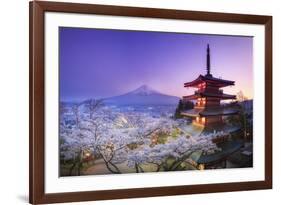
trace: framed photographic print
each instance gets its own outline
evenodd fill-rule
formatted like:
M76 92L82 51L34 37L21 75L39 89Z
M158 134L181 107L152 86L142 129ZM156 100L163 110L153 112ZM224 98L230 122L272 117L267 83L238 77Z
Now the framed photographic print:
M161 9L34 1L30 3L30 203L50 203L188 194L263 189L270 189L272 185L272 16L247 15Z

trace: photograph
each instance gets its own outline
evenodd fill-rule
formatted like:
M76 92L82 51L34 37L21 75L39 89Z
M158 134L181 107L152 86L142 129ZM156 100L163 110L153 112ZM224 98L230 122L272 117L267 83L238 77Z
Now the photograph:
M72 27L58 27L59 43L59 114L59 148L59 177L90 175L98 175L167 172L172 171L201 171L208 170L253 168L253 148L254 144L253 123L254 78L253 73L253 36L229 35L218 35L203 33L183 33L169 32Z

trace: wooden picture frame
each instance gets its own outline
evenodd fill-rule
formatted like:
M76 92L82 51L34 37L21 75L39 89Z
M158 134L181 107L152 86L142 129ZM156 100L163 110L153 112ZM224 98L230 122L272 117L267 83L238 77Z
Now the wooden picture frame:
M272 189L272 17L268 16L222 13L191 11L145 8L125 7L84 4L32 1L29 6L30 30L29 41L30 49L29 53L30 71L30 88L29 109L30 121L29 158L29 199L32 204L67 202L97 200L160 196L190 194L218 192L240 191L245 190ZM265 142L264 146L265 152L265 181L257 181L192 185L156 187L128 189L93 191L87 191L64 193L58 193L46 194L44 186L45 182L44 158L45 154L44 139L45 123L44 119L45 113L44 109L45 107L45 62L44 55L45 51L44 38L44 16L46 12L60 12L84 14L92 14L118 16L153 18L165 19L190 20L214 22L239 23L265 25L265 48L264 52L265 58L264 72L265 76Z

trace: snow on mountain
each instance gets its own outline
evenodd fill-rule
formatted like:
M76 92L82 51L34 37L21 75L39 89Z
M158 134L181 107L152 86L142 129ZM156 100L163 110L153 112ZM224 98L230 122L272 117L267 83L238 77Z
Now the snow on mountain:
M146 95L157 94L161 94L161 93L157 91L146 85L143 85L138 88L130 92L131 94L140 95Z
M143 85L138 88L132 91L125 94L104 99L104 101L106 104L127 105L173 105L177 104L180 98L177 97L164 94L161 93L146 85Z

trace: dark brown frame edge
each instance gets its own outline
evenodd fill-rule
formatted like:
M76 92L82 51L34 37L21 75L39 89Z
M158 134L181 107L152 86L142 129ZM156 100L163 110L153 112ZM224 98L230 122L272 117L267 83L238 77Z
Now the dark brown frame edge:
M160 196L204 193L238 191L247 190L268 189L272 188L272 16L268 16L237 14L208 12L161 9L112 6L86 4L47 2L34 1L29 3L30 17L29 15L30 26L29 44L30 80L30 97L29 112L30 118L29 163L29 202L35 204L65 202L98 200ZM242 182L211 184L145 188L80 192L62 193L46 194L44 191L44 11L59 12L112 15L115 16L125 16L159 18L206 21L256 24L265 25L265 181Z

